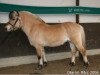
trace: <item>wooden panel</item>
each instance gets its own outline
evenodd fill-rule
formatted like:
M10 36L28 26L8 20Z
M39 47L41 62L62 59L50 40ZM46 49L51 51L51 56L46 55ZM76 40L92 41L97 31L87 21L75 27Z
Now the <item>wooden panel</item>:
M8 37L7 38L8 33L4 31L3 26L4 25L0 25L0 58L9 57L19 56L30 55L36 54L35 49L34 47L30 46L29 42L25 34L20 30L10 33ZM93 49L100 48L100 23L85 23L81 25L84 27L86 34L86 39L87 49ZM50 53L65 52L70 51L69 44L70 43L66 43L62 46L56 47L51 48L53 47L45 47L46 51L46 53ZM6 39L5 40L5 41L2 40Z
M87 41L86 45L87 43L87 49L93 49L100 48L100 23L83 23L82 26L84 27L86 35L86 43Z

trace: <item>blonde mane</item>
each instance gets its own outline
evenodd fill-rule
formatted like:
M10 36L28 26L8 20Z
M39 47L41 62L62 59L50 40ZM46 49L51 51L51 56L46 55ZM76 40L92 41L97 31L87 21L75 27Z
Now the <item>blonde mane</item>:
M22 11L20 12L28 14L34 17L34 19L38 19L40 22L44 22L45 23L39 16L30 12L26 11Z

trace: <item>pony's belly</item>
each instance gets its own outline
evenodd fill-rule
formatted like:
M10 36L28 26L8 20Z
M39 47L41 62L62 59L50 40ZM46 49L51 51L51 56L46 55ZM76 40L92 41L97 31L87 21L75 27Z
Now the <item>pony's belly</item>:
M54 47L62 45L69 40L69 38L65 38L61 40L57 40L46 43L45 46Z
M56 42L54 43L48 44L45 46L54 47L59 46L64 44L66 42Z

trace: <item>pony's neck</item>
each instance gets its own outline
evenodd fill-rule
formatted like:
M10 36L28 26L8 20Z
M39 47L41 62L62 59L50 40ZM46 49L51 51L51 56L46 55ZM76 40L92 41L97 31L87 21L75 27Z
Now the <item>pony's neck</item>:
M23 31L24 31L26 35L29 35L32 30L34 30L45 27L46 25L46 23L41 19L37 16L35 15L33 15L29 13L30 14L26 13L23 13L21 16L22 22L22 26L21 26Z

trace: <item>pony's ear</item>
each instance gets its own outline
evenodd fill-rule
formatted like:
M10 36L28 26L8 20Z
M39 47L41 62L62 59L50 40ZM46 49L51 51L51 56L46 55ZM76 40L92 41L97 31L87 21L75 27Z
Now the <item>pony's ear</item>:
M11 11L9 14L9 19L17 19L15 18L19 16L19 15L18 11Z

